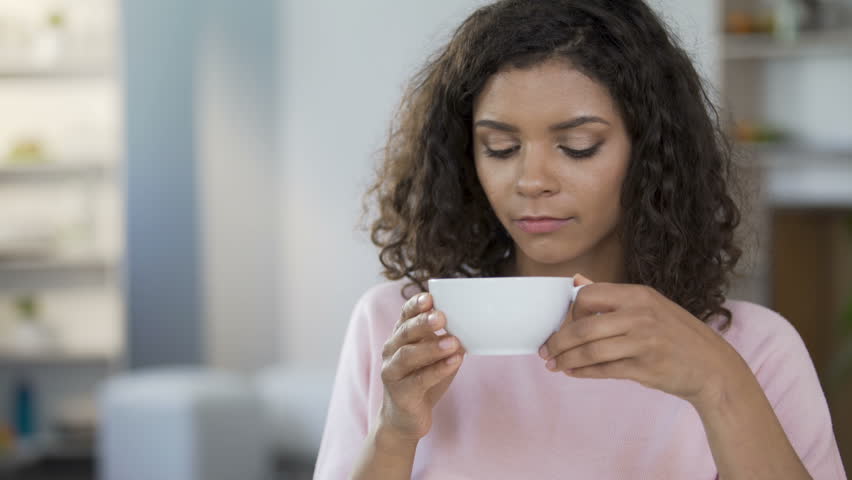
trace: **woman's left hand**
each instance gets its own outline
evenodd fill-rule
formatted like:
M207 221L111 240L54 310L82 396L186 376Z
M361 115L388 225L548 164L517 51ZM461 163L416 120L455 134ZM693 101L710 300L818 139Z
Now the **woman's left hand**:
M693 315L652 288L641 285L594 283L577 275L577 284L587 284L578 296L566 321L546 342L540 352L549 370L580 378L608 378L633 380L645 386L672 394L692 403L696 408L713 405L724 394L730 382L744 379L752 373L744 360L720 335Z

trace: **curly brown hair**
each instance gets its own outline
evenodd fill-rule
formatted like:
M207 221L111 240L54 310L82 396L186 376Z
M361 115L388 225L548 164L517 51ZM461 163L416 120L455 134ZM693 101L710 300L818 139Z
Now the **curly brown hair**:
M392 281L405 277L425 291L428 278L498 276L502 265L514 257L513 242L494 213L477 178L473 159L472 123L474 102L488 79L504 67L527 68L553 58L567 58L573 66L608 89L623 116L632 147L630 162L621 193L622 224L618 230L624 249L628 282L651 286L705 322L720 313L727 328L732 314L723 307L728 278L742 253L733 236L741 215L729 191L733 170L730 147L721 130L719 116L692 63L654 12L640 0L504 0L478 9L461 24L445 47L441 48L414 77L403 98L373 184L365 195L365 215L374 200L380 213L370 227L372 242L379 247L384 276Z

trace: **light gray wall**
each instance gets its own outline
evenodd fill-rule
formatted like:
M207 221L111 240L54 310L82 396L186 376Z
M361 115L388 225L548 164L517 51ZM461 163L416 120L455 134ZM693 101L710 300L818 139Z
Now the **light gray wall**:
M279 360L278 269L279 236L278 165L278 0L259 0L246 3L217 0L180 2L146 1L123 1L126 133L127 257L128 360L131 367L193 363L204 363L228 369L250 371Z
M666 23L685 49L691 56L698 70L713 91L720 89L721 77L721 41L720 32L722 6L719 0L648 0L648 2Z
M279 304L278 274L280 243L278 218L279 204L278 101L279 79L278 0L253 0L249 2L234 2L230 0L207 0L198 48L197 129L203 246L202 277L206 332L206 360L210 365L250 372L278 360Z
M399 103L405 81L473 8L489 2L472 0L438 0L426 2L377 0L355 2L290 0L283 3L281 14L281 181L281 309L283 322L280 340L283 361L334 366L352 307L362 293L380 279L377 252L365 235L353 230L359 215L360 197L367 184L378 149L382 146L394 107ZM714 0L687 2L657 0L655 4L682 34L689 49L696 52L709 78L718 76L718 40L715 36L718 3Z

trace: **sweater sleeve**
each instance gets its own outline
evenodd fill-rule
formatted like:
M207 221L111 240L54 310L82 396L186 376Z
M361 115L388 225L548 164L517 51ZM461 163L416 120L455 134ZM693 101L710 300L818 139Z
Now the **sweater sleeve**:
M834 434L827 402L812 361L805 345L795 328L779 315L775 314L776 332L772 339L764 343L764 359L755 373L794 449L811 475L816 480L842 480L846 478Z
M358 301L354 308L347 330L340 355L326 422L314 474L314 480L339 480L349 478L362 448L363 443L368 433L369 384L371 363L370 356L369 308L367 306L367 294Z

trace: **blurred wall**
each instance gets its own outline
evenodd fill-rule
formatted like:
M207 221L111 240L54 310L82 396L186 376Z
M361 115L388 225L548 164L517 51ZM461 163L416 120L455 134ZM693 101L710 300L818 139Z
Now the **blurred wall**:
M278 272L279 235L278 168L278 1L266 0L241 3L219 0L182 2L178 7L164 1L123 1L127 159L127 265L129 366L133 367L193 363L204 363L229 369L250 371L278 360Z
M201 363L203 356L203 323L199 281L200 258L198 251L201 240L198 234L197 163L194 129L195 121L195 63L199 1L174 3L164 0L146 2L124 1L121 10L124 80L125 141L126 149L125 187L127 252L125 261L127 325L127 354L129 367L143 367L179 363Z
M399 102L405 82L474 7L490 2L478 0L436 0L427 2L375 0L357 2L285 0L281 10L281 102L280 149L282 160L280 187L282 244L280 278L282 329L279 336L283 361L334 366L353 304L368 287L381 280L377 251L370 243L367 235L354 230L360 213L360 198L370 179L373 166L386 135L393 110ZM657 0L653 3L682 35L689 50L695 52L708 78L718 77L717 1L707 0L688 2Z
M279 304L278 269L280 247L278 185L279 173L277 97L279 89L278 0L253 0L249 2L235 2L228 0L206 0L202 5L197 59L198 63L196 130L199 159L199 186L202 209L200 223L203 240L203 259L201 280L205 315L205 359L211 365L250 372L278 359Z
M686 50L692 57L700 73L709 85L713 93L717 94L720 87L721 73L721 39L719 32L721 5L718 0L647 0L652 7L667 24Z

